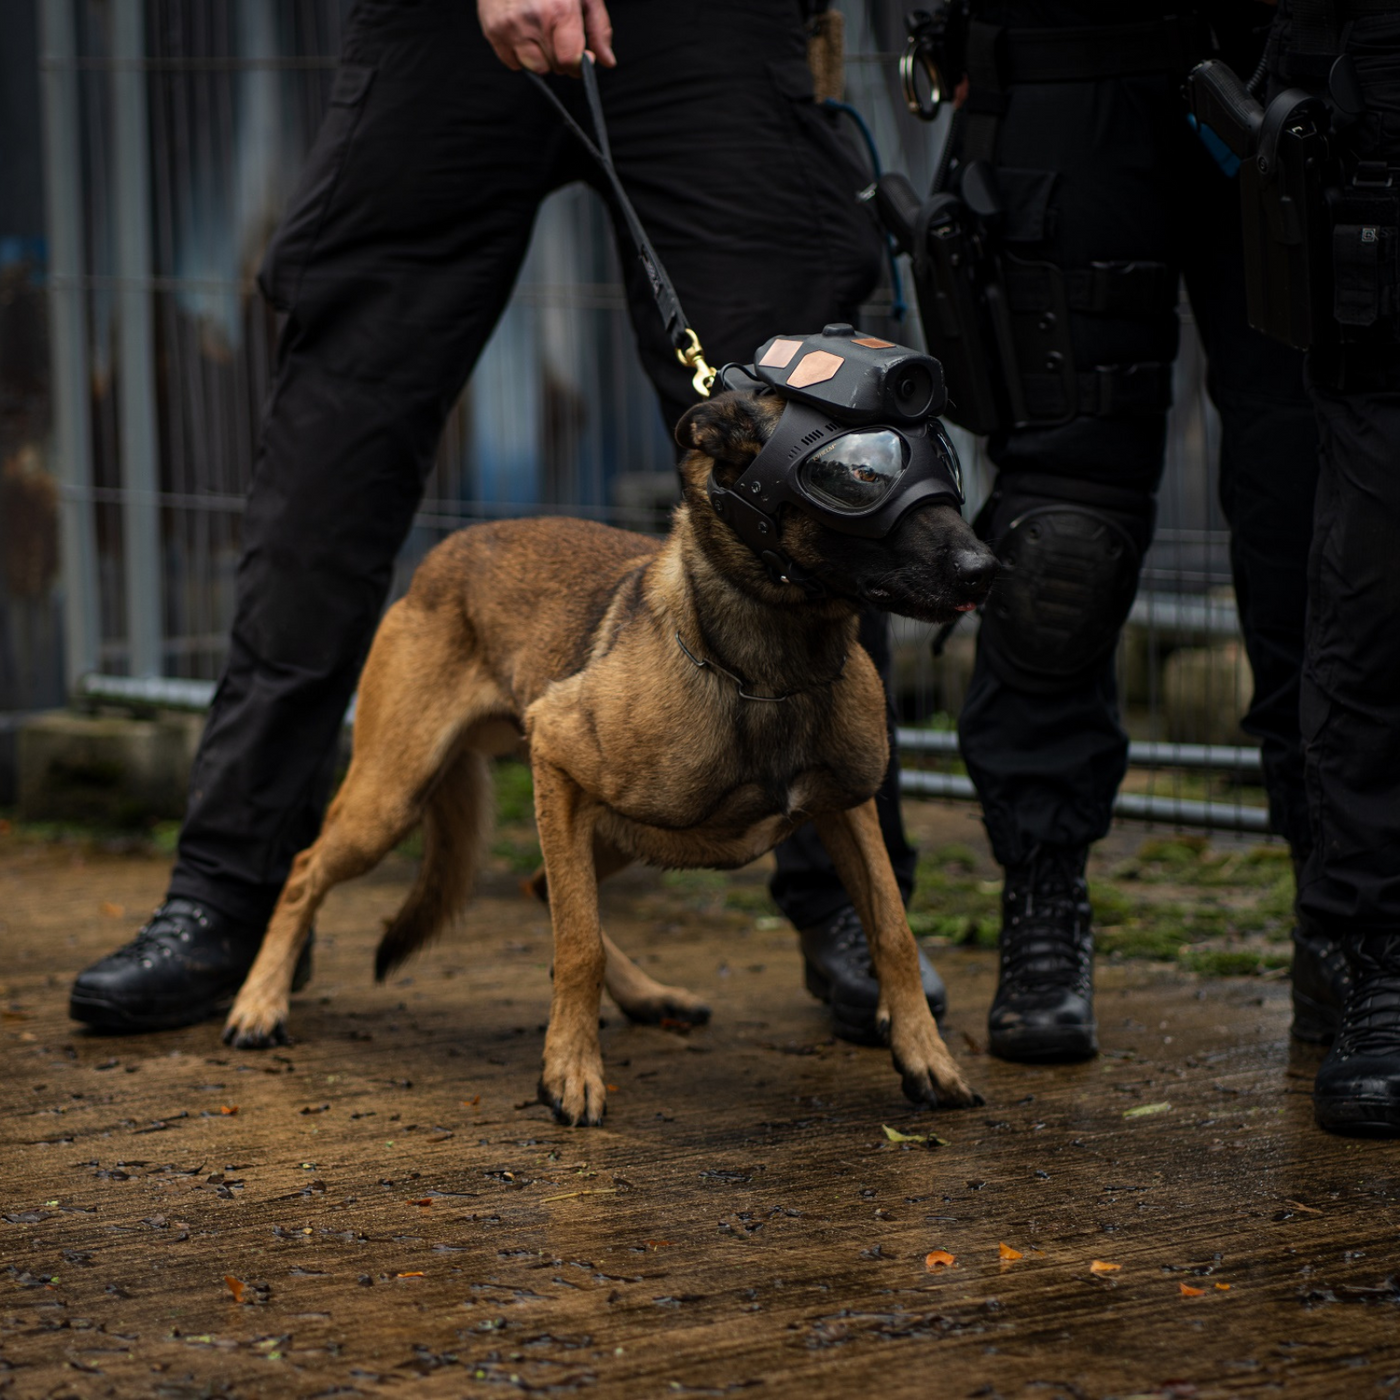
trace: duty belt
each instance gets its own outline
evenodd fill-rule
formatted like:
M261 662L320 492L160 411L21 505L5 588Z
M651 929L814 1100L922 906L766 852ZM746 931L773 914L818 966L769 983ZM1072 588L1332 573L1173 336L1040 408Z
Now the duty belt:
M1211 50L1209 27L1199 17L1169 17L1141 23L1064 28L1010 29L975 19L968 26L966 61L969 90L963 110L966 115L965 159L994 161L997 121L1006 111L1010 85L1061 82L1160 74L1183 79L1194 61Z

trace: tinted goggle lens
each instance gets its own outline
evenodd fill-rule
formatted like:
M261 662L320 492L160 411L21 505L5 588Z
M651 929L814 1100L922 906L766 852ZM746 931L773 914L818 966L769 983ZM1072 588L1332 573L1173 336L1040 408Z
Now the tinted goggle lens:
M845 434L812 455L801 467L801 483L809 494L842 511L865 511L877 506L885 499L908 465L908 449L902 437L889 429L873 429Z

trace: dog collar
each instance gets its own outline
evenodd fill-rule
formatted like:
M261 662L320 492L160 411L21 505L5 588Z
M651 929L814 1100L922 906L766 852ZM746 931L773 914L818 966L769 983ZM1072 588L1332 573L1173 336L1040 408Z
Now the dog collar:
M832 685L842 679L848 656L843 656L838 670L834 676L807 687L803 687L777 695L764 695L751 693L748 689L748 682L736 673L709 659L697 656L688 646L677 629L675 636L678 645L686 657L700 670L711 669L735 683L742 700L770 703L783 703L797 695Z

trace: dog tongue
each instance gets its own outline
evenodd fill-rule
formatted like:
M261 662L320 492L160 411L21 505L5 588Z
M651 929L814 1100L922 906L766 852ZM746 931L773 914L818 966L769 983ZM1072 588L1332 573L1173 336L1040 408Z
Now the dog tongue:
M956 605L955 612L964 613L974 611L977 605L974 603L966 603L968 604Z

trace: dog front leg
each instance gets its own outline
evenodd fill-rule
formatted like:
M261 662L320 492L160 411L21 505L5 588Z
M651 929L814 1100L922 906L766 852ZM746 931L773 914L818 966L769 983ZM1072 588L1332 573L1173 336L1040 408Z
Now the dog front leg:
M538 1095L561 1124L597 1126L604 1117L606 1094L597 1024L606 962L598 909L598 889L593 856L593 824L589 799L565 771L536 754L532 763L538 834L547 874L553 930L554 963L551 1008Z
M905 1095L914 1103L968 1105L982 1102L965 1081L939 1033L924 995L919 972L917 948L907 920L872 799L851 810L820 815L814 823L865 928L880 989L877 1023L888 1039Z

